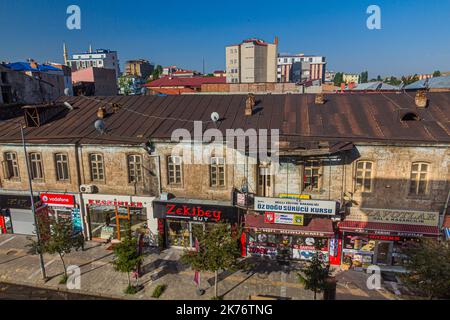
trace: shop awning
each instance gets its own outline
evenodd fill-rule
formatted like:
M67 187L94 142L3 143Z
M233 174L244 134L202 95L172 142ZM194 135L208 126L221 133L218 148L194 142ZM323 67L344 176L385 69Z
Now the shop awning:
M334 236L334 232L332 222L330 219L320 218L314 218L305 226L291 225L279 224L265 223L264 215L257 215L249 214L245 216L245 228L250 229L261 232L273 233L288 234L298 235L319 236L329 237Z
M382 223L372 222L350 221L343 221L338 224L339 229L343 231L348 231L365 232L379 234L391 234L407 236L420 236L424 235L433 236L439 236L439 228L436 226L412 225L402 224Z

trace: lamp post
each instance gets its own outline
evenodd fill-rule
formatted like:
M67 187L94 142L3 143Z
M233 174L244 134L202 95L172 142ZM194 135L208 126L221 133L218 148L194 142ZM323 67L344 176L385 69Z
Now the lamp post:
M26 146L24 133L22 124L19 122L20 129L22 142L23 147L25 156L27 172L27 175L29 184L31 204L31 208L34 220L36 230L37 240L38 246L39 246L41 242L38 222L37 220L34 200L33 193L32 182L30 168L28 155ZM43 256L41 250L38 250L40 266L41 274L43 279L45 280L46 279L46 275L44 261Z

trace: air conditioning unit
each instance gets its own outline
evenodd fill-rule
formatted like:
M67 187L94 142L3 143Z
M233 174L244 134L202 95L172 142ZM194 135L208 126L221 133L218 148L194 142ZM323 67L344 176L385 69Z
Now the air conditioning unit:
M94 185L81 185L80 188L80 192L83 193L95 193L95 191L96 189Z

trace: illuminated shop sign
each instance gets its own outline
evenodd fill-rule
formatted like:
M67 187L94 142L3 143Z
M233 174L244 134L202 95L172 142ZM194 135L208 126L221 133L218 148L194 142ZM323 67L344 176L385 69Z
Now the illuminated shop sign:
M233 222L237 222L237 211L234 207L197 204L185 203L172 203L154 202L154 218L174 218L205 222L217 222L222 221Z
M268 211L272 212L293 213L307 214L322 215L335 215L338 203L335 201L319 200L297 199L273 198L259 197L255 197L254 204L254 211Z
M42 193L40 196L42 202L51 206L70 207L74 207L75 205L75 199L73 195L62 194Z

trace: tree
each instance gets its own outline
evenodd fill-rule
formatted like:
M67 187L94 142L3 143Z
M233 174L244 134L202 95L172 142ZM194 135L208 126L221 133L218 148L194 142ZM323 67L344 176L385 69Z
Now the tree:
M380 75L378 75L376 80L378 81L382 81L382 79Z
M115 270L123 273L127 273L128 281L128 285L124 292L129 294L133 294L137 292L137 288L131 285L130 273L135 270L143 258L138 250L137 239L132 237L131 233L131 229L129 223L126 228L126 235L124 239L119 243L113 246L113 250L115 257L113 264Z
M298 273L299 280L305 287L306 290L310 290L314 292L314 300L318 299L317 298L317 293L324 291L327 287L327 280L330 276L329 265L325 265L319 258L319 254L320 253L316 252L307 267L302 270L302 273Z
M157 65L153 71L152 74L152 81L159 79L163 71L163 69L161 65Z
M368 81L368 71L363 71L360 75L360 83L367 83Z
M336 86L340 86L343 81L343 73L341 72L337 72L335 75L333 82L334 80L334 85Z
M218 298L218 270L234 269L237 268L239 263L240 253L238 241L241 235L241 231L233 228L229 225L224 223L219 223L205 230L202 228L194 230L194 235L198 241L198 250L196 251L186 250L181 258L182 262L191 266L192 269L200 272L203 271L207 271L214 272L215 276L215 298Z
M40 243L31 238L31 247L35 249L39 253L58 254L63 265L64 270L64 274L60 281L60 284L65 284L68 278L66 264L64 258L65 255L70 253L73 248L77 250L84 245L80 240L80 238L73 234L73 230L72 221L69 219L61 218L56 221L56 220L50 218L46 215L40 215L37 217L37 221L40 231L41 239Z
M133 80L131 76L127 75L123 75L118 78L118 83L120 91L120 93L121 93L125 95L129 95L132 93L133 89Z
M449 242L442 242L431 239L425 239L418 243L411 243L403 248L402 252L405 256L403 265L408 272L400 277L407 288L418 294L427 296L430 300L434 298L442 298L446 299L450 298L450 246Z
M433 77L440 77L441 76L441 72L438 70L437 70L433 72Z

